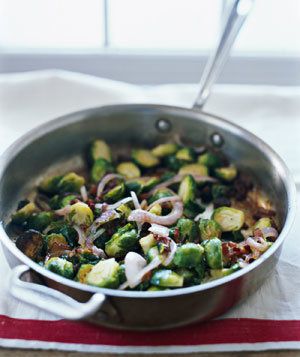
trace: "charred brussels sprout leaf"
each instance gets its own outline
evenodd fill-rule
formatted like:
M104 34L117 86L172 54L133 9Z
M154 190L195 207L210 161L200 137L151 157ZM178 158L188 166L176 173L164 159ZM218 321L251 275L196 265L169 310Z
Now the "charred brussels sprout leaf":
M72 262L68 261L65 259L57 257L53 257L48 260L45 264L45 268L68 279L72 279L74 275L74 270Z
M204 248L206 261L208 265L211 269L222 269L222 244L221 240L217 238L214 238L204 242Z
M184 278L171 270L167 269L163 269L155 272L152 277L150 281L152 285L162 287L182 287L183 285Z
M203 258L204 248L198 244L192 243L186 243L178 248L175 254L173 262L175 265L181 268L194 268L202 264Z
M68 220L73 223L73 224L78 225L90 226L93 222L94 216L92 211L88 205L82 202L78 202L72 205L71 204L70 212L68 215Z
M91 181L94 183L98 183L103 177L107 173L112 171L112 169L111 162L110 164L107 160L100 158L93 163L90 174L91 178Z
M16 245L19 250L20 250L27 256L31 259L35 261L39 261L42 259L43 249L43 238L41 233L34 230L28 230L19 236L16 241Z
M160 163L159 162L158 158L154 156L150 150L140 149L134 149L136 150L132 150L132 157L135 162L140 166L146 168L151 168L156 166Z
M124 196L125 191L125 187L124 183L122 183L109 190L103 197L104 201L106 201L109 203L117 202L119 200Z
M73 172L70 172L62 177L58 184L57 183L58 192L62 193L75 192L79 192L81 187L85 184L85 179L81 176L80 176Z
M198 157L198 163L199 163L206 166L211 169L214 169L220 166L221 165L221 161L219 157L215 154L208 152L206 152Z
M122 258L126 255L126 253L130 251L136 247L138 241L138 237L137 232L130 223L125 226L121 228L113 235L109 241L105 243L105 252L109 257Z
M206 176L208 175L208 171L207 167L201 164L191 164L183 166L179 171L179 174L186 175L191 175Z
M12 216L12 222L16 224L22 224L34 213L38 211L38 209L34 203L30 202L15 212Z
M220 226L216 221L209 219L201 219L199 226L201 238L202 241L210 239L215 238L215 237L220 238L222 233L222 230Z
M116 262L114 258L105 260L101 261L96 264L87 275L86 280L87 284L99 287L117 289L120 284L120 265Z
M155 156L159 158L163 158L163 157L175 154L178 149L178 146L175 144L171 143L167 143L165 144L161 144L152 149L152 154Z
M53 219L53 213L51 212L41 212L37 213L33 213L28 219L27 222L27 226L29 229L33 229L41 232L42 231L47 227L49 226Z
M79 269L75 278L75 280L81 283L86 283L87 274L91 271L94 265L90 264L82 264Z
M229 182L233 181L236 178L237 174L237 170L235 166L230 166L226 167L223 167L215 169L215 173L217 177L224 181Z
M244 223L245 218L244 213L243 211L234 208L228 207L220 207L216 209L215 209L213 213L212 218L214 220L220 225L223 232L236 231L241 229Z
M140 177L141 175L140 168L139 170L138 166L131 162L123 162L118 165L116 169L118 173L122 175L127 179L131 179Z
M179 238L180 242L195 242L197 241L199 237L199 233L197 225L193 220L185 218L182 218L178 220L176 227L178 228Z
M89 150L89 159L91 163L93 163L97 160L99 159L103 159L109 162L113 161L112 160L111 151L109 147L105 141L101 140L96 140L91 143Z
M185 147L185 148L180 149L176 154L175 157L182 162L193 162L195 159L195 153L193 149Z

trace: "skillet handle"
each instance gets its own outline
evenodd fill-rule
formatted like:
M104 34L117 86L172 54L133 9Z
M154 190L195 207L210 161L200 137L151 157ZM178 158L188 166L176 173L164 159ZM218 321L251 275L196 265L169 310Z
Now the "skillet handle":
M215 50L205 66L203 74L199 84L200 88L196 99L193 108L197 109L201 109L206 102L210 94L211 88L221 71L228 57L231 48L244 22L252 7L254 0L235 0L226 20L219 42Z
M102 305L105 299L105 295L103 294L97 293L92 296L89 301L82 303L75 300L69 296L51 288L39 284L23 281L22 276L31 269L25 265L20 265L12 269L10 278L9 291L12 296L21 301L56 315L64 319L77 320L86 318L95 313Z

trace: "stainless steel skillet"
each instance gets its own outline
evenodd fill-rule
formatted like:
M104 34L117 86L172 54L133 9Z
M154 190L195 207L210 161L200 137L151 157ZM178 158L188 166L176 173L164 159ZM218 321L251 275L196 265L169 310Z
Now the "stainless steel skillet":
M173 327L197 321L203 321L221 314L256 290L269 277L278 260L282 244L290 229L295 215L295 188L288 170L283 162L273 150L257 137L224 119L202 111L202 107L209 93L212 82L224 61L248 11L246 1L235 1L222 37L214 57L205 73L199 96L193 109L156 105L120 105L89 109L62 117L45 124L28 133L14 143L3 155L0 162L0 219L3 223L0 234L5 255L9 265L13 267L10 283L10 291L12 295L21 300L68 319L81 319L86 318L96 323L118 328L137 329L155 329ZM137 292L102 289L78 283L64 278L46 270L28 258L16 248L4 228L19 199L31 190L37 180L54 166L66 171L70 165L80 167L82 163L80 156L86 146L93 138L101 137L117 149L163 142L177 134L195 143L219 146L241 170L250 173L271 197L278 211L278 216L282 230L275 244L259 259L247 267L227 277L206 284L181 289L158 292Z

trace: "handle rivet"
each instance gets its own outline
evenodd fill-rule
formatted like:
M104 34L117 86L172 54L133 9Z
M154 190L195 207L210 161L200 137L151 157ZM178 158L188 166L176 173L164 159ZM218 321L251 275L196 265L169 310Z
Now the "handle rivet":
M211 141L213 146L218 147L219 147L223 146L224 142L224 140L222 136L218 133L213 133L210 138Z
M162 133L167 133L171 131L172 127L172 126L171 122L167 119L163 118L161 118L157 120L155 125L157 130Z

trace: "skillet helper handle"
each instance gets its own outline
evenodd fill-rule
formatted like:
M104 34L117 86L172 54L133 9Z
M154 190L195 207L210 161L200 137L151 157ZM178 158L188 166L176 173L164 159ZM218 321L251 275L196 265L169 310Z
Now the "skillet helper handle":
M69 296L63 293L43 285L23 281L22 276L31 269L25 265L20 265L12 269L10 278L9 291L12 296L21 301L56 315L64 319L73 320L77 320L86 318L95 313L102 305L105 299L105 295L103 294L97 293L92 296L89 301L82 303L75 300Z
M201 109L206 102L210 94L212 86L219 75L227 59L232 46L238 34L252 7L254 0L234 0L233 6L230 10L217 47L208 61L205 67L200 83L200 89L193 107L195 109Z

